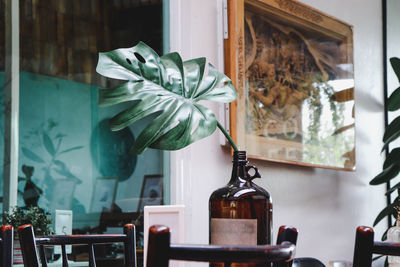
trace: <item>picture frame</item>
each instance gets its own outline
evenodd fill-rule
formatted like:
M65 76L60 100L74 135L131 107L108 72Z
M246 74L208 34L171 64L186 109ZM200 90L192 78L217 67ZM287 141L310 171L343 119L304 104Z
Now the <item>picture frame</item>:
M231 78L238 93L237 101L230 103L230 133L241 149L246 150L249 158L306 166L351 171L355 171L355 132L354 99L353 42L352 26L320 11L294 0L228 0L228 38L224 40L225 73Z
M91 213L106 211L110 210L111 205L115 202L116 193L117 193L118 180L118 176L103 176L105 177L100 177L96 179L93 190L90 211Z
M163 205L163 175L159 174L154 174L156 175L144 175L144 177L141 190L137 213L143 212L144 208L144 206Z
M148 234L150 226L155 225L163 225L169 227L171 232L171 243L185 243L185 205L164 205L162 206L146 206L144 209L144 259L144 267L146 262L147 256L148 238ZM180 267L185 266L183 262L175 261L171 261L169 266L174 267Z
M55 210L54 230L56 235L70 235L72 234L72 230L73 214L72 210ZM55 246L54 249L54 254L61 254L62 252L61 247L59 246ZM70 246L66 246L66 253L71 255L72 251L72 246L68 245Z

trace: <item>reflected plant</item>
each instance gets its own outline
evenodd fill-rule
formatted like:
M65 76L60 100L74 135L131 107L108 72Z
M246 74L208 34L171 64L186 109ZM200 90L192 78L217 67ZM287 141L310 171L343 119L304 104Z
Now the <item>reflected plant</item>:
M35 145L43 148L47 155L45 157L41 156L25 146L21 147L22 152L25 157L44 166L41 168L44 172L44 179L42 183L46 188L46 194L48 199L51 199L52 191L49 189L53 188L55 180L54 178L55 174L61 175L62 177L74 179L76 180L78 184L83 182L72 173L64 161L60 160L60 156L73 151L83 148L83 146L76 146L68 148L63 148L63 140L67 135L59 133L55 134L52 134L53 131L59 124L50 118L44 128L44 129L33 131L29 134L35 137L33 145Z

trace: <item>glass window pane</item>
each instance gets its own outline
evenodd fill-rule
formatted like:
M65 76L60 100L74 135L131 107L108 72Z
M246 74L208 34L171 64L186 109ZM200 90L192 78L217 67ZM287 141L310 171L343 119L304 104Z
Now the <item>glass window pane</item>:
M4 161L4 128L5 130L4 123L4 108L5 86L5 0L0 0L0 212L3 212L3 184L4 178L3 180L4 175L3 171Z
M102 0L82 1L72 1L20 0L20 40L21 45L20 102L20 128L19 175L21 179L19 187L18 205L23 207L36 205L54 214L56 209L73 210L73 224L72 228L75 233L97 233L120 230L111 227L119 227L128 222L135 222L140 233L143 217L139 215L144 204L166 204L167 200L163 196L163 184L167 184L168 174L164 173L164 164L163 152L150 149L138 156L129 154L129 149L133 141L151 118L140 121L138 125L115 132L110 132L108 119L130 105L104 108L98 107L98 87L108 87L118 82L105 79L95 72L99 52L133 46L140 40L145 42L162 55L163 47L163 1L106 1ZM150 199L140 199L147 194ZM139 232L139 249L141 245Z

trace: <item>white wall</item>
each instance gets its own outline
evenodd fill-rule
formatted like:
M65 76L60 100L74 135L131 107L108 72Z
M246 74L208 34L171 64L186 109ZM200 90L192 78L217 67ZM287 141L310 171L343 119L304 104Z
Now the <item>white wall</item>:
M274 226L275 236L279 225L285 224L297 227L300 232L298 242L297 257L309 256L317 257L326 264L333 259L352 260L355 229L358 225L371 225L378 212L385 204L383 187L369 186L368 183L381 169L383 159L380 154L381 140L383 133L382 42L381 1L373 0L337 0L333 1L303 0L306 4L354 25L354 49L356 101L356 140L357 172L347 172L255 161L250 161L259 167L263 178L257 182L272 194L274 206ZM219 133L214 133L212 136L198 142L183 150L171 154L171 181L174 186L171 191L172 202L187 205L187 238L190 243L208 243L208 199L211 193L228 182L231 170L231 159L229 153L219 146ZM206 56L211 62L216 63L220 55L217 46L218 41L217 30L217 6L220 1L212 0L171 0L172 50L179 50L185 59L202 56ZM206 104L218 114L218 105L213 103ZM378 229L379 238L383 229Z

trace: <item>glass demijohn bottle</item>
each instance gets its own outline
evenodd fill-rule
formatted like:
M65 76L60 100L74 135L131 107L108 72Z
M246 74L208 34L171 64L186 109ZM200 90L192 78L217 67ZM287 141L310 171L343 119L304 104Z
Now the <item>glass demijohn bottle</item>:
M209 199L210 239L210 243L216 245L250 245L271 244L272 230L272 203L270 194L251 180L261 177L256 167L248 165L246 151L235 151L233 158L233 168L231 178L227 185L213 192ZM270 266L267 264L246 264L243 263L230 265L239 267L250 266ZM253 169L255 174L250 175L249 171ZM218 264L211 264L211 266L223 266Z

